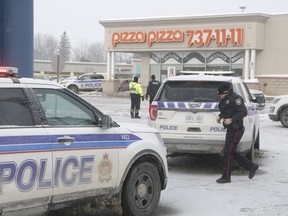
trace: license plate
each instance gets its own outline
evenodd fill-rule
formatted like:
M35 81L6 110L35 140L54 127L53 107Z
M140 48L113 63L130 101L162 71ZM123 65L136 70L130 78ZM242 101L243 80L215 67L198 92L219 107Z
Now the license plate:
M203 121L203 115L201 114L188 114L190 115L186 115L186 117L185 122L188 123L202 123Z

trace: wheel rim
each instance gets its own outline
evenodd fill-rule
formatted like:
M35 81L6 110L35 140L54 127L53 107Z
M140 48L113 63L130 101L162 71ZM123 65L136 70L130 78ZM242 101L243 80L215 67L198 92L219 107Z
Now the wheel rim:
M154 188L153 183L151 176L146 173L139 175L136 181L135 180L134 197L134 201L137 208L143 209L147 207L150 204L153 197Z
M75 93L77 93L77 88L75 86L72 86L68 88Z

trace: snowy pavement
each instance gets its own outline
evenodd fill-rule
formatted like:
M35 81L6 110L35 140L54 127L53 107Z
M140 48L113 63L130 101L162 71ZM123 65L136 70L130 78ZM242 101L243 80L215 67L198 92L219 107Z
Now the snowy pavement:
M254 178L250 180L247 171L240 169L234 170L231 177L232 182L227 184L217 184L216 179L220 177L221 171L221 158L217 156L189 157L182 157L168 158L169 172L169 176L167 188L162 192L159 205L154 216L229 216L288 216L288 139L288 128L284 128L279 122L273 122L268 118L267 109L261 112L260 139L260 151L256 152L255 160L260 166ZM110 115L116 122L131 122L147 124L148 114L148 101L141 102L140 119L131 119L129 115L130 103L130 99L126 97L119 97L121 98L98 96L81 96L106 114Z

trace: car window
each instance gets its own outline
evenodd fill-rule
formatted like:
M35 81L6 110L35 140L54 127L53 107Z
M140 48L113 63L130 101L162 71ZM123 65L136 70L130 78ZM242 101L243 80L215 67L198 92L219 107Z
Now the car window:
M89 80L90 78L90 74L85 74L87 75L83 75L78 78L81 80Z
M104 76L101 74L92 74L91 77L91 79L104 79Z
M47 119L48 125L98 125L98 119L95 118L93 111L69 95L68 95L61 91L52 89L34 89L35 92L42 106Z
M163 101L178 101L183 102L181 101L194 102L219 102L220 98L217 94L217 89L221 82L203 81L169 81L164 84L162 91L158 99L158 100Z
M30 126L34 125L33 120L33 118L29 108L29 104L23 90L19 88L15 89L11 88L8 89L2 88L0 90L0 125L9 125L26 126Z

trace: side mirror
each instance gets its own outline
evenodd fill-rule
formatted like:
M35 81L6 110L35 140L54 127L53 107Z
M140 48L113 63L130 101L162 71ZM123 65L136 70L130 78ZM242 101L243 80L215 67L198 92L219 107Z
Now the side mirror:
M263 110L265 107L266 100L264 95L260 94L259 95L253 96L252 97L253 102L257 103L257 110Z
M110 128L112 127L113 123L112 118L108 115L102 115L101 118L100 123L100 127L105 129Z

